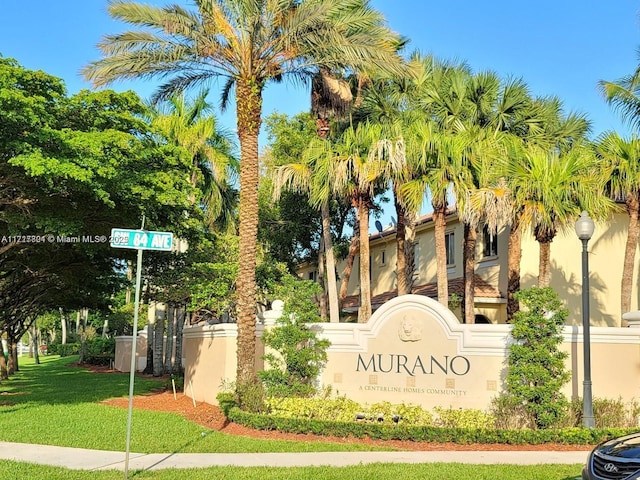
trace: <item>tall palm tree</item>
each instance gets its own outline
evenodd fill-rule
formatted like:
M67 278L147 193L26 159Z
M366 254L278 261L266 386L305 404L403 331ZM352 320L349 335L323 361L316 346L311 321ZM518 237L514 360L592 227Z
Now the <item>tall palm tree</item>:
M416 121L409 130L412 138L407 140L407 145L413 145L411 155L417 156L415 160L430 194L433 211L438 295L438 301L447 307L449 300L445 245L446 221L450 195L457 196L471 185L472 177L469 163L474 140L470 130L464 128L464 119L468 117L469 101L468 97L471 75L469 67L465 63L443 62L430 57L416 58L418 67L411 103L412 108L418 108L424 111L425 119ZM406 193L422 182L409 182L409 186L403 189ZM419 188L412 194L415 202L420 198Z
M159 133L163 137L161 141L166 141L185 149L190 158L192 166L190 183L192 187L201 189L203 195L202 199L196 199L195 194L190 195L191 203L201 202L209 228L216 224L226 230L234 229L235 191L230 187L237 170L237 165L232 155L233 142L229 134L219 127L211 106L206 100L209 91L205 89L197 94L192 100L188 100L183 93L177 93L171 96L168 101L158 105L150 105L151 124Z
M450 195L467 189L472 180L468 164L472 151L473 137L462 132L455 134L442 128L434 121L418 121L408 129L407 154L415 158L417 168L421 173L412 180L403 184L400 188L402 195L410 209L415 210L422 202L425 191L429 191L433 212L438 300L442 305L447 306L449 301L445 237L447 216Z
M507 163L512 161L516 162L520 156L525 155L527 150L531 146L537 146L551 152L565 152L574 144L583 140L589 129L589 123L584 115L576 113L566 114L563 110L562 102L556 97L532 98L529 108L522 109L517 123L514 127L507 143L507 151L504 159ZM510 322L519 309L519 305L515 297L515 293L520 290L521 241L523 232L528 226L522 219L523 211L526 205L518 204L516 197L512 195L513 205L511 222L509 231L508 252L507 322Z
M368 232L370 211L373 205L373 199L380 190L384 181L384 163L370 154L371 150L383 136L382 127L374 124L362 123L355 126L349 126L336 141L320 140L313 143L307 154L307 161L314 165L311 197L321 201L334 195L345 195L356 212L359 232ZM371 300L369 246L369 236L363 233L360 237L359 255L360 291L360 307L358 313L358 322L366 323L372 314Z
M317 134L320 139L327 139L330 129L330 121L343 118L352 105L353 96L349 84L342 78L325 68L321 68L312 79L311 98L311 112L316 118ZM322 239L318 262L319 272L319 281L323 289L320 304L322 314L326 316L325 307L326 302L324 292L326 286L329 308L329 316L330 322L338 322L340 313L337 285L335 258L333 250L333 241L331 233L330 196L319 201L319 207L321 212L322 228ZM325 282L324 275L325 271L327 277Z
M329 299L330 313L329 318L331 322L339 322L339 314L337 284L331 235L330 214L330 203L334 194L330 184L331 180L328 175L331 171L331 165L327 166L324 162L332 162L333 156L323 154L330 142L321 138L312 140L299 162L282 165L276 168L276 173L274 183L274 198L279 199L283 190L288 190L304 194L309 198L309 203L321 211L322 223L323 241L325 252L327 271L327 290ZM319 258L319 268L323 259Z
M427 63L420 55L414 53L407 64L406 73L402 75L378 75L370 79L361 96L361 104L354 114L357 120L384 125L385 138L379 140L373 152L385 166L385 176L390 185L393 196L397 221L396 226L396 272L398 296L411 293L415 268L414 250L415 230L415 222L420 206L414 204L415 211L410 209L402 196L401 186L413 179L417 174L414 159L406 155L405 130L415 119L425 116L417 109L411 108L410 102L418 84L422 80Z
M231 185L237 173L237 163L232 154L233 142L230 135L219 127L211 106L207 101L208 89L203 89L192 99L187 99L184 92L176 92L164 102L148 105L149 121L156 134L157 141L169 143L184 150L191 164L190 183L194 190L188 195L192 205L201 207L207 227L228 232L235 231L236 223L237 191ZM172 351L173 323L179 316L183 306L170 301L167 305L167 315L155 318L154 330L153 365L154 376L173 369L173 361L168 355ZM166 341L164 368L162 362L163 340L166 323ZM176 335L177 339L181 338L182 332L180 328ZM195 197L199 189L201 196Z
M395 45L399 39L385 25L383 16L369 5L368 0L194 0L196 10L192 11L176 5L161 8L118 0L111 0L108 7L111 16L142 29L105 37L99 46L105 56L84 69L84 75L98 87L119 79L160 77L168 79L158 90L156 97L167 98L174 92L198 85L220 77L225 80L221 101L225 106L235 86L237 131L240 145L240 263L238 275L238 314L237 383L242 385L255 379L255 346L256 280L255 276L258 216L258 137L261 121L263 91L268 81L278 81L287 76L305 80L321 67L338 70L346 68L360 69L373 63L382 68L393 68L398 62Z
M442 162L438 167L432 161L443 162L447 155L444 151L456 143L446 139L448 134L453 134L460 125L455 119L462 117L464 102L459 101L466 86L461 80L468 71L466 65L453 62L445 62L415 52L407 63L406 73L400 77L386 76L375 79L365 91L359 115L387 126L387 137L378 143L377 151L383 150L386 161L386 174L394 195L398 227L396 232L398 295L411 292L414 271L413 250L413 225L424 198L425 189L447 190L465 174L446 174L439 179L447 184L443 187L434 185L437 168L447 168ZM444 239L446 222L447 198L442 203L437 199L435 218L437 222L436 243L444 253ZM446 263L443 256L438 264L439 300L448 305L448 284L446 272ZM438 136L443 142L439 149L432 139ZM459 146L467 141L466 137L457 140ZM463 165L455 160L457 169Z
M637 144L637 131L640 126L640 64L633 73L615 81L600 81L598 85L607 102L615 108L626 122L634 128L634 136L628 141L624 140L613 134L608 134L599 141L599 152L614 162L613 174L610 184L610 193L616 198L624 198L629 218L629 226L624 261L621 292L621 313L627 313L631 307L631 289L636 245L638 241L638 202L637 171L638 167ZM640 50L638 56L640 60Z
M636 131L640 126L640 64L633 73L615 81L603 81L598 82L599 89L608 103L618 110L624 120L630 124ZM638 51L638 57L640 60L640 51Z
M531 146L517 155L511 155L508 164L503 167L512 190L515 204L521 206L520 215L520 224L529 228L540 245L538 287L549 287L551 275L550 250L552 241L558 233L571 228L582 210L586 210L595 218L604 219L614 203L604 194L605 181L608 177L604 162L597 160L591 148L583 145L576 145L564 152L548 150L539 146Z
M497 234L497 231L510 223L511 197L495 166L495 159L506 152L505 146L510 135L520 136L528 133L528 127L536 121L532 114L533 103L525 83L519 79L508 79L504 82L492 71L472 75L468 81L469 86L466 92L467 104L459 129L475 131L476 140L470 166L473 181L469 191L460 193L457 200L464 227L463 255L465 292L463 300L463 312L466 323L473 323L475 319L474 307L476 248L479 225L485 225L489 234Z
M635 254L640 236L640 139L634 135L629 139L624 139L614 132L610 132L597 139L596 152L611 164L611 174L607 186L608 194L615 200L624 199L629 220L623 265L623 269L621 285L621 315L631 310L631 294L633 281Z

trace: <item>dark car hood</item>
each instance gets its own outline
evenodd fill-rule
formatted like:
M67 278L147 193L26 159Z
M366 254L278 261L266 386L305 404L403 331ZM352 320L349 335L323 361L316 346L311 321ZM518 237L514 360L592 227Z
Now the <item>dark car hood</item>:
M629 435L605 442L596 448L596 451L603 454L632 459L640 459L640 432Z

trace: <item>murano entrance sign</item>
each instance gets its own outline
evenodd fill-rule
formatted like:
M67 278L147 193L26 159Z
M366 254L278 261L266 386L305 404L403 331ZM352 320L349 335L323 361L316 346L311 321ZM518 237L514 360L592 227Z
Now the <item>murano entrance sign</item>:
M390 301L377 310L366 324L340 323L319 323L312 326L319 336L331 340L327 361L319 380L319 387L330 387L333 394L346 397L368 405L384 401L420 405L426 408L440 407L489 409L492 399L504 390L512 325L498 324L461 324L452 312L435 301L420 295L406 295ZM194 385L187 393L196 400L215 404L220 385L235 378L237 325L223 323L191 327L184 330L185 384ZM595 358L617 358L617 369L611 370L609 361L594 362L594 386L601 388L594 395L604 398L622 398L626 401L637 400L640 382L637 371L640 361L640 328L594 327L591 332ZM579 398L581 391L580 376L582 327L568 325L563 330L563 350L569 354L565 365L572 374L572 380L563 389L567 398ZM273 326L283 309L274 310L262 314L256 329L258 340L262 331ZM264 352L259 341L256 348L256 357L260 358Z
M490 331L486 325L461 325L453 313L435 301L423 296L407 295L393 300L378 309L367 324L318 324L321 336L330 340L332 345L328 351L328 361L322 375L322 384L331 386L333 391L363 403L375 403L380 401L420 404L424 406L484 407L489 399L497 394L504 379L503 375L507 329L494 325Z

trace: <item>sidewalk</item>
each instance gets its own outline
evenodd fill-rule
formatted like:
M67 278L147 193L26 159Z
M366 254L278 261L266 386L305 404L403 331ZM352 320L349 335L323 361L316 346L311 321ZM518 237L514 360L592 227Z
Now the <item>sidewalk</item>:
M587 460L588 450L564 452L544 451L446 451L408 452L338 452L306 453L198 453L152 454L129 453L129 470L152 470L170 468L200 468L212 466L231 466L254 467L260 466L279 467L324 466L345 466L374 463L429 463L504 464L529 465L538 464L582 464ZM40 445L0 442L0 459L11 460L86 470L124 470L125 453L118 452Z

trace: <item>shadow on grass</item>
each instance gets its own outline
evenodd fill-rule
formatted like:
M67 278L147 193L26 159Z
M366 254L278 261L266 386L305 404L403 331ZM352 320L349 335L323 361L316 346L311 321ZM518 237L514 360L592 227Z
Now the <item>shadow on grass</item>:
M32 361L22 361L19 371L7 381L0 384L0 398L5 395L10 396L10 400L13 405L8 408L18 408L22 404L48 405L90 403L97 402L114 397L120 397L128 395L129 385L129 373L111 373L107 374L93 373L83 368L71 365L78 360L76 356L69 357L47 356L41 358L41 364L37 365ZM135 384L135 394L146 393L162 384L159 380L140 377L136 377Z

